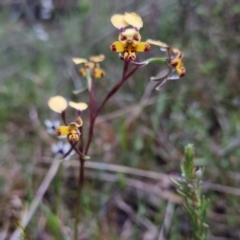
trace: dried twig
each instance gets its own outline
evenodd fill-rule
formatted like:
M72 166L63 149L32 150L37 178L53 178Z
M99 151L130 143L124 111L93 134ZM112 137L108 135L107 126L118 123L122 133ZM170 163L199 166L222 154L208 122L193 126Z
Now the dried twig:
M149 178L155 180L163 181L166 185L170 184L172 185L170 178L175 180L179 176L177 175L170 175L162 173L158 173L153 171L142 170L140 169L122 166L121 165L111 164L104 163L91 161L87 161L85 165L86 168L98 169L99 170L118 172L134 175L140 177ZM202 188L208 190L212 190L221 192L234 195L240 196L240 189L238 188L231 187L204 181L202 185ZM78 166L78 161L70 160L72 161L66 161L62 164L67 167L71 166L76 167ZM51 158L43 158L43 159L46 163L50 163L51 162ZM118 180L118 177L109 178L109 181L113 181L113 182ZM108 181L108 179L104 179L104 176L103 179L104 180Z
M165 190L158 187L160 186L155 186L154 184L146 183L142 181L130 178L126 178L125 181L126 185L137 189L143 192L149 197L152 195L156 195L159 199L160 198L173 202L177 204L182 204L183 202L183 198L178 195L167 189ZM87 178L98 179L105 181L112 182L117 182L121 181L119 176L115 174L111 174L107 173L97 174L94 172L86 172L86 174L85 174Z
M162 225L158 239L159 240L165 240L170 228L173 216L174 209L174 205L173 203L169 201L167 206L165 214L164 221Z
M240 138L238 137L234 139L227 145L227 146L223 148L218 152L218 156L221 157L223 157L236 148L238 148L240 145Z
M52 163L52 164L45 177L36 193L35 197L32 202L29 208L29 210L22 218L21 222L21 226L24 230L28 224L33 216L39 205L50 184L57 172L61 162L60 161L59 159L55 158ZM18 240L20 237L21 233L21 229L19 228L17 228L14 232L10 238L10 240Z

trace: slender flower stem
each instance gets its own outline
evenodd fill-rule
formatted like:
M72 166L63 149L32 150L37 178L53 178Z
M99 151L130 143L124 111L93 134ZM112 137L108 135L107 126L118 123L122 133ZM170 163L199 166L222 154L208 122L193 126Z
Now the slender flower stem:
M91 83L90 99L90 120L92 123L95 113L95 92L94 85L94 81L91 77L90 81Z
M105 98L99 107L96 111L96 112L92 120L90 127L89 133L88 140L85 151L85 155L87 155L92 139L94 130L94 127L95 121L97 117L102 110L106 103L119 89L123 84L130 76L134 74L134 73L139 67L140 66L135 66L127 75L128 66L129 62L125 62L125 65L124 65L122 78L111 90Z
M77 149L77 153L79 154L79 175L78 180L77 197L75 211L75 215L74 232L74 240L78 240L78 228L80 212L81 196L82 190L84 183L84 162L85 162L81 155L78 152L82 153L83 152L84 144L83 138L82 125L79 129L80 133L81 133L80 138L80 142L79 149Z
M95 120L103 108L106 103L117 91L123 84L139 67L140 66L136 66L127 74L129 63L130 62L125 62L122 75L122 79L115 85L105 98L100 106L96 111L95 108L95 98L94 87L94 83L91 77L92 76L88 76L88 80L90 84L90 125L89 129L88 140L85 151L85 155L87 155L92 139L93 136ZM74 148L79 155L79 160L80 164L79 169L79 177L77 195L77 202L75 212L74 238L74 240L78 240L78 226L80 213L81 195L84 184L84 163L85 161L81 153L82 153L83 149L83 144L82 133L81 136L81 143L78 151L74 145Z
M56 207L55 211L56 215L60 218L60 212L61 200L62 186L62 182L63 168L62 163L60 163L56 178Z
M65 110L61 112L61 116L63 121L66 126L68 125L66 119L66 111Z
M83 131L82 125L79 129L80 133L81 133L80 138L80 142L79 149L82 154L84 147Z
M64 159L65 158L70 154L75 147L76 145L76 143L74 144L69 143L71 144L71 148L64 154L62 158Z
M56 198L55 213L58 218L61 219L61 212L60 212L62 200L62 192L63 172L63 165L64 164L60 163L56 176ZM59 238L60 238L61 231L60 226L58 223L57 226L58 232L56 233L56 237Z
M82 191L84 183L84 160L80 155L79 158L79 164L80 162L79 171L79 179L78 183L77 196L75 212L75 216L74 233L74 240L78 240L78 227L80 214L81 196Z
M126 77L125 76L127 72L129 66L129 62L127 61L125 61L124 64L122 76L122 79Z
M86 154L87 152L91 142L91 139L93 135L94 126L95 118L94 120L95 114L95 100L94 91L94 87L92 79L90 79L91 84L90 95L90 122L88 138L87 146L85 152Z

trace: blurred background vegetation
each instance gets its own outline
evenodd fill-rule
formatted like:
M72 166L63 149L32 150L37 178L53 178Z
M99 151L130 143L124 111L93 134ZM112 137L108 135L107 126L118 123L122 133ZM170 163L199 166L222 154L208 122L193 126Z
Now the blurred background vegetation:
M114 14L134 11L142 16L145 25L141 31L142 39L158 39L182 50L185 54L184 61L187 71L186 76L179 81L169 81L161 92L153 91L149 79L159 71L159 65L152 65L139 69L107 105L99 118L90 155L93 162L106 163L105 168L96 167L87 169L86 183L84 188L81 217L80 239L142 239L147 240L164 239L161 234L165 232L166 239L192 239L191 227L182 207L181 200L167 176L158 180L147 177L141 177L121 171L111 172L107 171L110 163L160 173L179 175L185 144L193 143L196 151L196 166L205 166L203 186L205 194L210 201L207 221L210 227L210 239L233 240L240 239L240 187L240 86L239 82L240 70L240 0L173 0L125 1L107 0L103 1L89 0L0 0L0 70L0 153L0 239L8 239L17 226L11 211L19 206L22 212L26 211L44 177L48 170L54 156L51 152L51 142L56 140L48 137L45 131L44 120L57 118L47 107L48 98L57 94L73 100L88 102L88 94L73 95L72 91L86 84L78 75L75 67L71 61L72 57L86 57L103 53L107 57L102 66L106 72L106 79L96 81L97 99L101 100L121 76L123 63L119 60L117 54L110 51L109 46L117 39L118 31L110 24L110 17ZM63 169L61 176L54 179L26 230L26 239L71 239L73 228L73 214L72 207L75 201L77 175L74 157ZM149 53L139 55L140 61L150 56L161 56L160 50L153 47ZM88 114L83 116L87 123Z

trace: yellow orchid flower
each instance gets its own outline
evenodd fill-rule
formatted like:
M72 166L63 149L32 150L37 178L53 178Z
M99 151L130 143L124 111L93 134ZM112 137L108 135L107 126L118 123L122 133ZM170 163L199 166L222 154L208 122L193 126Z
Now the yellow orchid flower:
M183 55L183 54L180 50L176 48L172 48L173 56L171 57L170 62L171 66L175 68L177 73L179 77L183 77L185 75L186 71L186 69L182 61Z
M186 71L185 67L181 59L180 58L176 58L176 56L174 59L170 60L170 63L172 67L174 67L179 77L183 77L185 75Z
M81 118L82 117L78 117L78 119L74 122L71 123L67 126L59 126L56 130L56 135L59 136L68 136L69 141L74 143L79 141L80 135L79 126L80 128L83 124L83 122Z
M140 42L141 40L141 36L139 32L139 29L143 26L143 22L140 16L136 13L132 12L133 13L125 13L124 15L116 14L111 17L111 21L114 27L118 28L120 31L120 33L118 37L118 41L113 42L113 43L110 47L111 51L122 53L123 57L125 61L135 61L136 59L136 52L145 52L149 50L150 48L150 44L146 42ZM131 28L125 29L129 25L133 27L135 28Z
M91 76L94 78L102 78L105 76L105 72L104 70L100 68L99 62L102 62L105 58L106 57L102 54L101 54L97 56L92 56L88 59L91 61L87 61L86 59L82 58L73 58L72 60L76 65L80 64L84 65L80 68L79 69L79 74L85 77L86 77L87 73L87 69L88 70L91 72Z
M148 39L147 42L154 45L159 46L162 51L167 51L168 53L169 60L169 65L170 65L176 70L177 74L179 77L183 77L185 75L186 71L186 69L182 61L184 55L183 54L180 50L176 48L172 48L165 43L156 40Z

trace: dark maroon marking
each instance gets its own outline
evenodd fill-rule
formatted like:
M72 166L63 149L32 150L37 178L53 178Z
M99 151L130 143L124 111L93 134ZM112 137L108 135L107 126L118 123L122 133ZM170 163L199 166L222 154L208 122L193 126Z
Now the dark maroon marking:
M120 41L124 41L128 39L127 38L126 36L122 36L122 34L120 38L122 40Z
M112 51L116 52L116 46L114 45L112 45L111 48Z
M150 50L150 45L146 45L144 49L145 52Z
M80 69L79 74L83 76L83 71L81 70Z
M137 35L136 35L132 38L136 41L139 41L139 39Z
M183 72L178 76L181 77L185 76L185 72Z
M178 63L172 63L174 64L171 63L172 68L173 67L176 67Z

